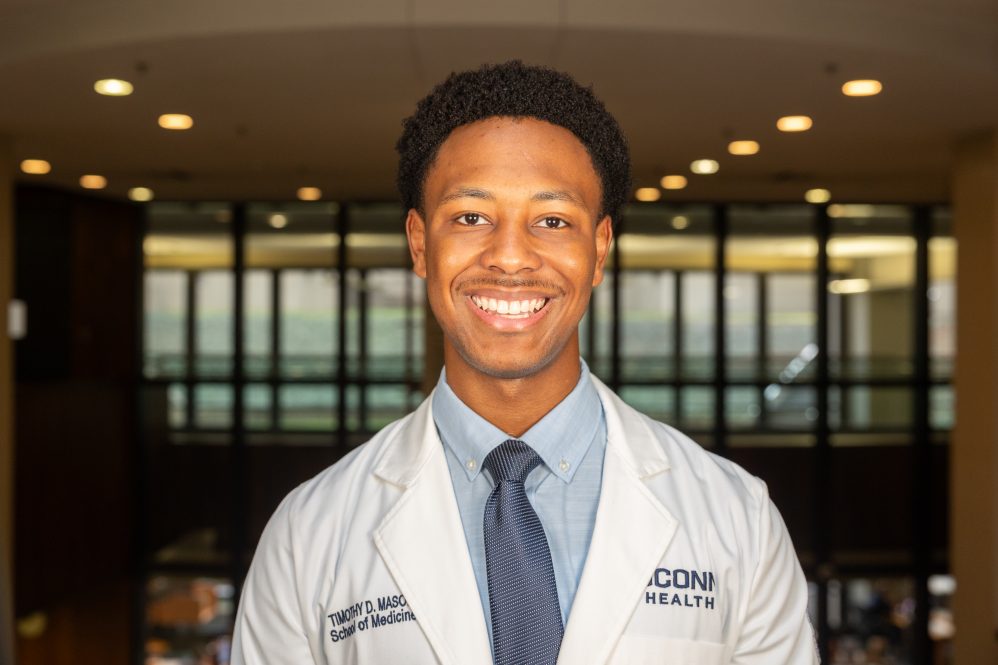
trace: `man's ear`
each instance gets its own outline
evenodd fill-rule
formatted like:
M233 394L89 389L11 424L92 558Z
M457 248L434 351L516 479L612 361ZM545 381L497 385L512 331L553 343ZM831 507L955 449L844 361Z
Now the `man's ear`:
M409 249L413 264L413 272L418 276L425 279L426 275L425 247L426 231L426 227L425 222L419 212L414 209L409 209L406 219L405 226Z
M595 239L596 261L592 285L594 287L600 284L603 279L604 266L609 253L613 238L613 228L610 216L604 216L597 224L595 231Z

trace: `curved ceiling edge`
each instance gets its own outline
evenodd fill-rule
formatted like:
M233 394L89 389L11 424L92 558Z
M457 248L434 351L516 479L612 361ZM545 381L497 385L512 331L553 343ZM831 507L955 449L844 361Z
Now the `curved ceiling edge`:
M293 5L259 1L231 0L176 0L170 4L135 2L53 0L49 2L0 9L0 65L42 57L124 45L224 35L364 28L450 28L494 26L560 29L658 31L795 41L901 52L946 61L951 65L998 78L998 21L982 20L974 12L948 12L944 3L916 7L884 3L814 2L805 4L794 0L769 0L754 3L732 3L721 0L675 0L659 3L623 0L611 4L594 0L516 0L469 12L466 7L448 0L375 0L359 3L342 0L303 0Z

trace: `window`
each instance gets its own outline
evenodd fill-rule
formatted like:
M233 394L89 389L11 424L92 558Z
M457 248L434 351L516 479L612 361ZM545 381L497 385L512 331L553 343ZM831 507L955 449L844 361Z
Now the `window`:
M765 478L811 579L835 569L834 578L812 583L814 609L826 605L818 638L833 662L853 662L863 653L907 663L915 589L946 563L933 552L945 549L946 439L953 422L952 370L955 334L955 248L945 207L851 204L820 206L788 204L687 205L631 204L620 222L604 276L580 325L580 349L593 371L629 403ZM423 398L425 304L423 283L411 273L399 206L388 203L238 203L150 204L145 243L143 401L145 446L143 478L147 531L142 553L147 659L160 663L227 656L232 604L259 533L280 498L388 423L410 412ZM927 461L931 481L924 538L915 539L912 520L893 518L915 504L914 470ZM938 588L932 592L932 632L939 655L947 653L948 595ZM897 632L873 641L888 614ZM900 479L884 494L881 481L887 472Z

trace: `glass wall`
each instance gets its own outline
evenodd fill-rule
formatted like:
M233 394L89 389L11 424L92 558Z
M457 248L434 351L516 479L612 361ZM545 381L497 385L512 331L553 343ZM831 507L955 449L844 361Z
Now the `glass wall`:
M421 402L424 312L422 283L410 272L400 208L392 204L295 203L150 204L144 245L143 498L147 528L143 536L141 565L145 575L145 650L147 662L170 663L227 662L233 600L264 524L283 494Z
M833 204L828 211L831 222L831 236L828 243L829 269L830 328L829 363L832 378L842 380L830 396L829 421L834 432L842 433L833 438L833 445L848 445L868 432L906 432L911 428L913 401L911 384L914 368L914 314L915 242L911 209L901 206L882 206ZM898 443L910 443L910 438L900 436L889 438Z
M252 432L246 442L256 445L278 444L328 444L328 436L307 436L315 432L336 431L338 394L333 385L338 375L340 317L338 255L340 237L336 223L338 208L335 203L299 203L295 204L251 204L246 207L245 264L243 275L243 342L244 364L243 411L244 427Z
M594 372L631 404L764 478L786 521L812 587L812 615L827 662L855 662L862 657L912 663L912 654L931 649L944 664L952 626L940 580L946 572L947 442L953 419L952 373L955 332L955 251L947 209L922 206L847 204L689 205L631 204L618 224L604 283L597 288L580 327L581 351ZM425 303L422 282L411 274L399 206L380 203L150 204L144 250L144 351L143 542L145 645L149 662L225 662L233 603L262 526L285 493L418 404L423 397Z
M674 425L695 437L703 445L712 446L715 397L712 387L716 369L714 359L716 278L714 269L717 244L712 208L705 206L633 206L627 210L617 230L617 241L610 270L614 281L602 287L612 303L596 314L598 320L613 314L612 298L619 300L619 316L597 330L608 336L603 346L610 355L594 369L616 387L624 399L651 416ZM620 343L612 337L616 329Z
M933 211L932 222L932 234L928 242L928 338L931 388L930 397L930 424L933 430L946 431L954 426L954 396L951 383L956 351L956 243L952 236L950 213L948 209L938 208Z
M726 417L731 431L730 445L795 446L814 444L813 431L818 417L815 384L818 351L816 291L818 244L816 238L816 209L812 206L739 206L730 207L728 218L728 235L725 256L726 275L724 292L725 348L728 384Z
M232 617L232 572L227 565L231 559L234 506L231 447L234 352L234 245L231 208L226 204L202 203L198 204L160 204L148 210L144 252L144 345L142 414L145 434L142 455L142 568L146 573L145 654L148 663L183 662L185 658L226 650ZM195 575L184 574L185 569L199 571ZM224 590L212 597L215 589Z

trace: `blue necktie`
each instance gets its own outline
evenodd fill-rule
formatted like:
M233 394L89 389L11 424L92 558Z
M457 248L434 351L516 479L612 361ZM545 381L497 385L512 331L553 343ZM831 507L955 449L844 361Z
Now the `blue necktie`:
M485 459L484 466L496 484L487 501L484 516L484 534L495 665L555 665L563 633L562 620L550 550L539 518L527 499L524 486L525 477L542 462L536 452L522 441L508 440L495 448Z

